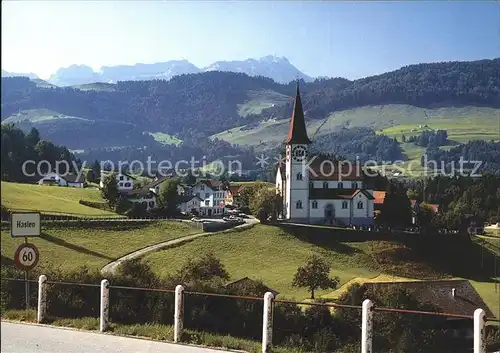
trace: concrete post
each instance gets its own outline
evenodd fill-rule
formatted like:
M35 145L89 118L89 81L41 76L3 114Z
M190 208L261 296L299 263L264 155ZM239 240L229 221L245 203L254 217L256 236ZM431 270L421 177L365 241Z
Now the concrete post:
M100 299L100 332L105 332L107 329L109 325L109 281L105 279L104 278L101 282Z
M182 342L183 326L184 310L183 295L184 287L181 285L177 285L175 289L175 294L174 329L174 342Z
M370 299L365 299L362 304L362 323L361 327L362 331L361 344L361 353L372 353L372 348L373 326L373 303Z
M38 287L38 301L37 306L38 304L37 313L37 321L38 323L42 323L46 319L47 303L47 291L46 284L47 278L44 274L39 276Z
M274 295L270 292L266 292L264 296L263 309L263 323L262 346L262 353L270 353L272 349L272 341L273 319L273 303Z
M482 309L476 309L474 313L474 338L473 340L474 344L473 349L473 353L486 353L485 334L485 311Z

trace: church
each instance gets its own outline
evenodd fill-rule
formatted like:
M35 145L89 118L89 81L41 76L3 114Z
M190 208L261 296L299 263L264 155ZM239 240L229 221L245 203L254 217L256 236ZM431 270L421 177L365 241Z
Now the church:
M309 149L312 142L308 137L298 84L288 133L285 141L286 147L286 157L284 162L278 164L276 179L276 190L283 198L283 220L292 222L341 226L369 226L373 224L374 214L374 199L372 182L358 163L339 162L327 156L321 155L310 156Z

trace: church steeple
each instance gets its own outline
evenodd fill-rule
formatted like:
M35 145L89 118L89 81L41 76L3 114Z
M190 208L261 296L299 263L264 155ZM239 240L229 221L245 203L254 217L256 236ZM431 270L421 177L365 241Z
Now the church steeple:
M286 144L310 144L312 143L308 137L306 127L299 89L299 81L297 80L296 96L295 97L292 115L289 127L289 131L286 140Z

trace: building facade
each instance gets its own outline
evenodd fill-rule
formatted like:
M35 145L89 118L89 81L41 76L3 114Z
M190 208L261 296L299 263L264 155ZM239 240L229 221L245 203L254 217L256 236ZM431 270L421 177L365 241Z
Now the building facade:
M327 155L319 155L310 156L309 149L312 142L308 137L298 84L288 134L285 141L286 147L286 158L284 163L279 164L276 177L276 191L281 194L283 201L283 219L294 222L335 225L340 226L365 226L372 225L374 212L373 205L374 198L370 180L366 175L359 164L340 162Z

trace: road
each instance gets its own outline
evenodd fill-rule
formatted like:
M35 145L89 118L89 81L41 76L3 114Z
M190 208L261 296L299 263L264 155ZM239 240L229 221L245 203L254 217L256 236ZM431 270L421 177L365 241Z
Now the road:
M132 338L89 332L79 331L67 329L26 324L2 322L1 323L1 353L87 353L91 352L100 353L163 353L167 352L172 353L218 353L226 351L182 345Z

